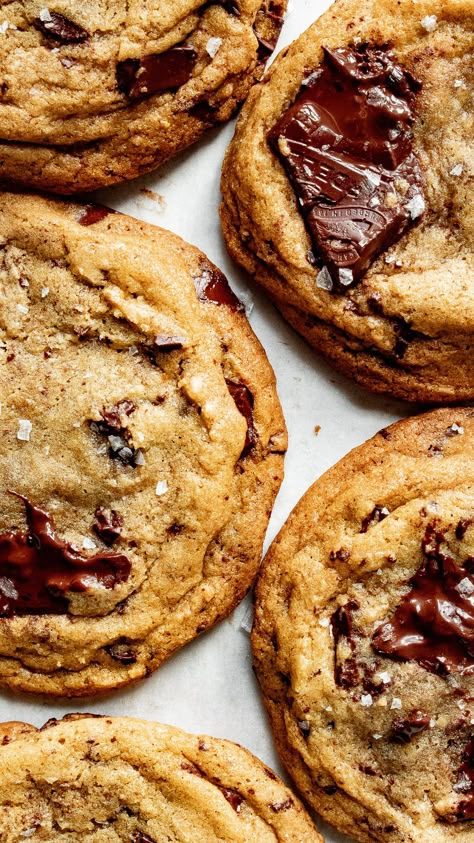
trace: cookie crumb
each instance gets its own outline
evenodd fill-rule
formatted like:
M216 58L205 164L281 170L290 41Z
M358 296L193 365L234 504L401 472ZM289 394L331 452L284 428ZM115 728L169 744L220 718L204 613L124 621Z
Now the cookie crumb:
M321 429L321 426L319 425L315 425L314 430L315 435L317 436L319 433Z

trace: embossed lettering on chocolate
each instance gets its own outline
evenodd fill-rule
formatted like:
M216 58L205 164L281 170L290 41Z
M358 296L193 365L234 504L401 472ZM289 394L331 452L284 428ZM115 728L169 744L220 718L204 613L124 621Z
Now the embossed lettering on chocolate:
M83 192L136 177L151 170L197 140L211 126L228 120L246 97L251 85L261 77L265 62L274 49L283 21L287 0L235 0L146 0L79 4L71 1L61 2L59 11L23 1L3 6L0 45L0 179L64 194Z
M473 109L474 7L471 0L422 0L336 0L330 9L273 62L263 83L255 86L243 108L223 165L221 217L223 232L230 253L265 290L292 326L338 370L372 391L411 401L442 403L474 400L474 221L472 207L474 113Z
M0 395L3 445L0 455L0 686L39 693L75 696L110 690L147 676L176 650L226 616L249 589L259 565L264 532L281 477L286 434L270 365L224 275L202 253L171 233L101 207L84 206L28 195L0 194Z

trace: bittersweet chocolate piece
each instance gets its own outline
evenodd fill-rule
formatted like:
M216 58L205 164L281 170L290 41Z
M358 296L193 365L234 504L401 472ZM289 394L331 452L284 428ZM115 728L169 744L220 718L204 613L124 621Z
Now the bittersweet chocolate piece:
M356 283L377 255L398 239L414 220L421 216L425 208L422 176L418 162L412 150L413 106L420 86L409 72L398 64L386 47L364 44L356 47L324 48L324 60L320 67L308 77L294 104L283 116L269 134L269 142L282 160L295 191L322 270L317 285L327 290L347 288Z
M109 547L113 545L116 540L120 537L124 521L122 516L114 510L107 510L102 507L96 508L95 516L96 520L92 527L97 536Z
M125 400L109 408L103 408L101 412L102 421L90 421L90 427L93 432L101 435L107 438L109 446L108 449L108 454L111 459L120 460L124 465L136 467L141 464L136 458L141 452L133 447L130 433L124 423L124 416L128 417L133 413L136 408L132 401Z
M417 710L412 712L408 717L404 718L395 719L392 724L392 729L391 740L396 743L407 744L411 742L415 736L427 730L430 726L431 718L423 712Z
M81 26L70 20L61 14L44 9L40 16L33 21L35 27L39 30L46 36L65 44L83 42L89 38L89 33Z
M116 213L113 209L107 207L99 204L91 204L85 206L81 211L77 221L84 226L88 226L97 223L109 215Z
M401 601L390 621L378 627L372 641L374 649L386 656L404 661L415 661L431 672L445 677L454 670L462 674L474 671L474 560L469 558L459 566L453 558L440 549L445 537L432 525L428 525L423 542L425 562L409 582L411 589Z
M225 305L235 312L242 312L246 309L243 304L232 291L226 277L221 271L209 264L203 264L200 275L193 277L194 283L199 300L204 302L209 301L219 305Z
M243 450L241 451L240 459L245 458L255 446L258 440L258 435L254 425L253 409L254 401L252 394L246 385L242 383L226 379L226 384L239 412L243 415L247 423L247 432Z
M89 557L85 556L69 544L60 539L56 532L53 520L48 513L35 506L23 495L13 493L24 502L28 531L0 533L0 617L11 617L15 615L42 614L65 614L68 610L68 600L63 596L68 592L84 592L96 586L109 589L127 580L132 566L125 554L99 553Z
M353 599L343 606L340 606L332 615L330 621L332 634L334 642L335 657L334 666L334 676L336 684L341 687L346 688L354 687L358 683L359 675L357 664L354 658L345 659L341 665L338 660L338 647L340 639L344 639L353 654L355 647L353 624L353 612L359 609L359 604Z
M196 50L191 45L181 44L161 54L153 54L140 59L127 59L117 64L116 75L117 84L120 91L132 99L137 99L169 90L174 90L180 87L190 79L197 56Z

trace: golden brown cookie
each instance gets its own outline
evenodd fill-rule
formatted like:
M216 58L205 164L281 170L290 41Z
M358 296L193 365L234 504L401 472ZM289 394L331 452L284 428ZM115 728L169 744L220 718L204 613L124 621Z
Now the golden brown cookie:
M51 720L40 730L23 723L0 724L0 834L2 843L20 843L26 839L48 843L64 840L68 843L102 841L109 843L247 843L322 843L322 839L298 800L271 770L246 750L230 741L191 735L169 726L133 719L100 717L89 715L68 715L61 721Z
M86 695L114 688L148 675L172 652L228 614L243 597L255 576L271 507L282 476L286 434L271 368L224 276L199 251L171 233L97 206L80 206L30 195L3 194L0 198L1 287L0 386L2 442L0 465L0 684L15 689L59 695Z
M473 78L474 11L471 0L362 0L339 0L275 61L264 81L254 88L241 115L223 167L221 219L230 254L263 286L285 317L331 364L369 389L413 401L450 403L474 399L474 367L472 349L474 327L473 208L471 197L474 167Z
M172 0L157 2L99 2L82 5L64 1L45 7L39 0L4 5L0 25L0 179L65 194L89 190L130 179L149 171L194 142L211 126L229 119L263 71L264 63L274 48L283 20L287 0Z
M258 584L253 646L257 671L280 754L304 798L332 824L361 843L472 843L474 828L474 409L444 409L395 423L346 456L315 483L298 504L267 555Z

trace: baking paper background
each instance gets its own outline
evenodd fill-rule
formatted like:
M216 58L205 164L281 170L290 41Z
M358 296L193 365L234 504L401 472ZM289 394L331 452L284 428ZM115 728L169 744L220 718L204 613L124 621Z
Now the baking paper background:
M275 506L267 536L267 547L307 487L348 451L397 418L410 414L409 406L370 395L330 369L295 335L261 293L252 287L226 254L220 231L218 216L220 170L224 152L233 134L234 124L212 130L205 139L156 173L117 188L102 191L96 198L112 207L149 222L168 228L200 248L224 271L235 291L254 305L249 319L274 368L289 433L289 449L285 466L285 479ZM22 720L41 726L49 717L60 717L71 711L134 716L169 723L189 731L228 738L242 744L282 775L252 669L248 631L251 603L248 597L230 618L173 657L151 677L128 690L93 699L52 702L0 692L0 717L4 720ZM331 4L325 0L292 0L277 50L291 42ZM320 822L319 826L329 843L347 843L348 839ZM143 192L148 189L159 195L155 199ZM315 426L322 428L316 436Z

